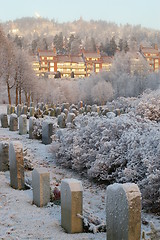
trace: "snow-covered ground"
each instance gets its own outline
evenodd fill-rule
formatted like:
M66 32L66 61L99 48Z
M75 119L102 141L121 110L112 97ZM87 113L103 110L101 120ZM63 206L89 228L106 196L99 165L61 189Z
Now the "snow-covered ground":
M0 172L0 239L46 239L61 240L59 239L70 240L74 239L81 240L97 240L106 239L106 233L98 233L94 234L90 233L74 234L67 234L61 227L61 211L60 206L49 203L47 207L39 208L32 204L32 190L19 191L11 188L9 184L10 184L9 172ZM70 170L57 166L49 145L44 145L38 140L29 140L28 135L19 135L18 131L14 132L9 131L9 129L2 129L0 126L0 141L5 140L9 141L18 140L22 142L24 151L26 154L27 159L29 159L34 168L42 166L46 167L50 173L51 188L53 189L55 185L60 184L61 180L65 178L75 178L82 181L84 191L84 195L83 199L84 203L84 210L89 213L100 218L105 222L105 197L106 185L98 185ZM160 226L160 219L154 215L142 214L143 222L148 221L146 222L152 221L156 226ZM27 181L31 181L31 175L32 171L25 171L25 177ZM6 113L6 106L2 105L0 107L0 113ZM149 224L145 225L142 225L142 230L149 231Z

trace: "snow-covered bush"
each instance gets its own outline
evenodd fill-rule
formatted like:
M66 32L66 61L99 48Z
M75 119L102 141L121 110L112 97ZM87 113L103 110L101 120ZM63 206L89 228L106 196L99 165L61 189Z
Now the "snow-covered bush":
M47 120L47 119L52 122L53 122L53 134L54 134L58 126L57 125L57 119L53 117L46 116L43 118L39 118L34 121L33 126L33 133L32 131L33 138L41 140L39 139L42 139L42 127L43 121Z
M143 94L138 105L136 109L137 114L140 114L142 117L159 122L160 120L160 90L158 89L157 91Z
M109 184L114 182L118 182L122 183L127 182L133 182L138 184L142 190L144 198L144 203L147 208L152 210L159 207L160 201L160 184L158 185L160 166L160 126L158 123L142 118L132 112L125 114L109 119L105 116L96 116L88 115L82 116L80 115L75 118L76 129L62 129L58 134L58 148L56 148L56 156L57 162L65 167L71 168L86 176L99 182ZM153 196L156 196L156 207L151 205ZM152 191L148 192L149 188L152 188Z

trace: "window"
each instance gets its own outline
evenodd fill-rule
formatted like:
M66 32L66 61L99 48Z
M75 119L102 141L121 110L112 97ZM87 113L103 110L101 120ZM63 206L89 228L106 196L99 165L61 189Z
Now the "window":
M53 57L47 57L47 60L53 60Z
M50 72L54 72L54 68L52 66L50 69Z

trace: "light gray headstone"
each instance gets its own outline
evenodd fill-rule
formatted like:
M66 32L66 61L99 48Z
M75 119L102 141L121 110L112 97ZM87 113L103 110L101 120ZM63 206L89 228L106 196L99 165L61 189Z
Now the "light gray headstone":
M29 120L29 139L33 139L34 137L33 136L34 124L36 120L36 118L34 117L30 117Z
M22 110L22 106L23 105L19 104L17 106L17 116L19 117L21 114Z
M0 119L1 117L1 127L4 128L8 128L8 118L7 114L1 114Z
M42 207L46 205L49 201L50 203L50 175L46 168L41 168L39 169L34 169L32 173L32 178L33 196L33 200L34 204L38 206L38 207Z
M12 131L17 131L18 129L18 120L17 115L12 113L10 116L10 122L9 126L10 124L9 130Z
M58 118L57 122L60 128L65 128L66 124L65 125L66 114L65 113L61 113L58 117Z
M86 110L87 114L89 112L91 112L91 106L89 105L86 106Z
M24 165L23 152L23 148L22 144L18 141L14 141L10 143L9 148L9 157L10 175L10 181L11 187L15 189L19 189L20 190L25 188L24 179Z
M50 144L52 142L52 138L51 137L53 133L53 123L48 121L44 121L42 124L42 143L48 145L46 144Z
M27 116L23 114L19 117L19 134L22 135L27 134Z
M9 169L9 143L4 141L3 141L1 142L0 143L0 171L8 171Z
M79 233L83 232L83 224L82 219L77 216L77 214L83 215L83 192L82 185L81 181L79 181L75 179L63 179L61 183L61 226L69 233Z
M133 183L119 184L116 183L107 187L106 196L106 220L107 236L107 240L114 240L118 239L129 240L140 240L141 238L141 194L137 185Z
M7 106L7 115L10 115L11 113L11 105L9 103Z
M69 111L67 111L69 110L65 108L63 111L66 115L67 118L67 116Z
M75 120L76 115L73 113L68 113L67 119L67 123L73 123L74 118Z

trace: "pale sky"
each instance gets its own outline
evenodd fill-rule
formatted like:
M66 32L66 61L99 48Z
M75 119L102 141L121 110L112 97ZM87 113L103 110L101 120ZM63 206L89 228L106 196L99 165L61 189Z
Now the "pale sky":
M17 18L26 17L33 17L39 15L46 18L58 20L56 21L60 22L64 22L76 20L81 17L85 20L104 20L117 23L118 24L124 24L128 23L134 25L140 24L145 27L153 28L159 30L160 30L160 0L0 0L0 23L9 20L13 20Z

